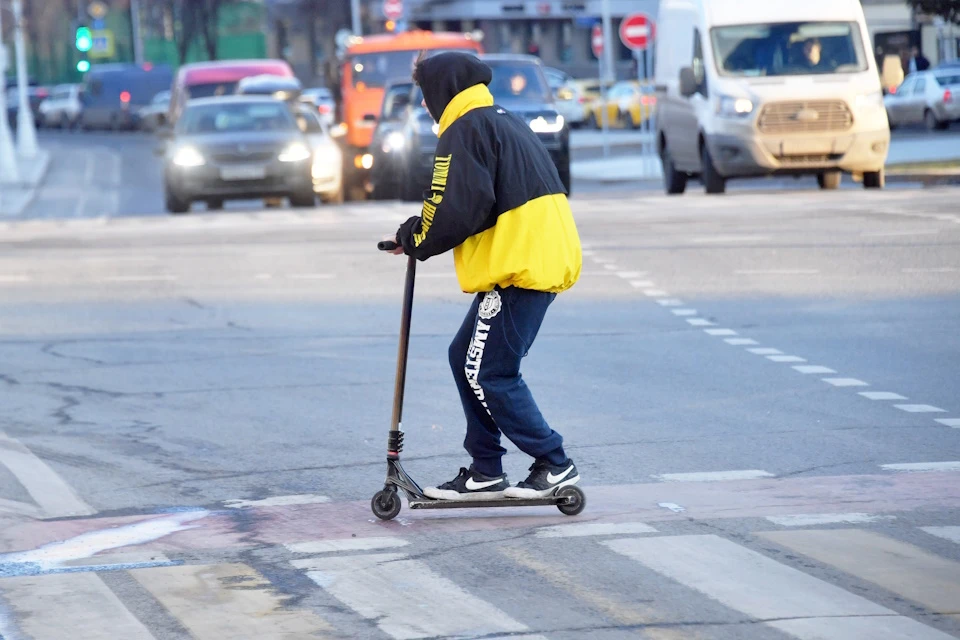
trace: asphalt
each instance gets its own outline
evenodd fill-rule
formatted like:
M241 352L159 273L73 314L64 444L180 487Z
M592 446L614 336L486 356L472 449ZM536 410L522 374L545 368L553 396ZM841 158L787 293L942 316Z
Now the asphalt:
M0 554L0 572L0 634L28 638L63 638L71 612L94 611L78 637L213 638L335 637L398 638L923 638L960 638L960 340L960 217L954 188L819 191L802 185L670 198L649 191L583 192L572 200L585 251L583 278L554 304L522 368L526 380L581 471L588 509L575 519L550 509L402 513L390 524L373 520L367 502L381 484L393 388L404 259L375 253L374 243L417 208L393 203L363 203L301 211L246 208L174 218L159 213L148 170L123 163L140 178L120 179L116 216L67 219L35 209L32 220L0 223L0 432ZM424 484L446 480L464 465L462 419L445 352L468 304L443 256L419 265L404 418L406 468ZM511 446L505 466L513 482L523 478L529 461ZM921 464L914 474L883 465Z

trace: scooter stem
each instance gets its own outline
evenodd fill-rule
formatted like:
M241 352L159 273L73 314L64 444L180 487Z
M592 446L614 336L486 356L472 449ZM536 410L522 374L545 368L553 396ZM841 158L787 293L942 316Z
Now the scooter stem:
M388 450L388 457L398 458L402 445L402 437L399 433L402 428L402 413L405 385L406 372L414 291L416 266L416 259L410 255L407 263L398 352L393 409Z

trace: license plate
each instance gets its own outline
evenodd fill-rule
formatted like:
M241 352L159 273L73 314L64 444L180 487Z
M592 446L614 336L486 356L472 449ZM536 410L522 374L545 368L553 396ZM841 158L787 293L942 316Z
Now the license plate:
M238 165L238 166L221 167L221 178L224 180L251 180L262 179L266 177L266 167L259 165Z

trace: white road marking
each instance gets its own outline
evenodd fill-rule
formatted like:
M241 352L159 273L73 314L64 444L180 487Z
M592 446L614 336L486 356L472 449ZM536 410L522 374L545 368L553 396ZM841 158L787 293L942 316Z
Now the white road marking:
M614 264L607 264L603 265L606 270L612 271L616 271L618 267Z
M960 470L960 461L945 461L941 462L900 463L880 465L882 469L892 471L917 472L928 472L951 471Z
M661 502L657 504L659 507L667 509L675 513L681 513L687 511L684 507L675 503Z
M256 507L265 507L299 505L325 503L330 502L330 498L326 496L313 494L298 494L294 495L278 496L270 498L258 500L248 500L236 499L223 501L223 505L228 508L238 509Z
M777 621L764 623L802 640L901 640L908 637L914 640L947 640L950 636L854 594L715 535L693 535L610 540L601 542L604 546L752 618Z
M710 482L729 481L746 480L775 477L774 474L761 470L733 470L729 471L703 472L658 474L651 476L662 481L673 482Z
M662 306L667 307L682 306L684 303L680 299L672 298L667 298L665 299L656 300L656 303Z
M82 572L53 575L4 578L0 583L0 599L6 603L9 612L27 638L38 640L107 640L113 638L128 640L154 640L155 636L131 613L96 573ZM11 633L11 640L22 637Z
M668 293L662 290L656 289L648 289L643 292L646 296L651 297L663 297L669 295Z
M368 537L364 538L352 538L321 540L285 544L286 549L294 553L305 554L317 554L337 552L366 551L377 549L393 548L405 546L409 544L408 540L392 537Z
M31 278L25 275L0 275L0 284L5 283L23 283L30 282Z
M20 442L0 431L0 464L4 465L19 481L42 510L47 517L83 516L95 514L97 512L79 498L73 490L55 471L36 456Z
M866 391L857 393L864 397L873 400L906 400L907 398L897 393L880 391Z
M833 529L829 530L783 531L760 533L760 536L803 555L833 566L848 574L877 585L895 594L922 605L935 614L954 614L958 612L957 605L960 600L960 563L933 554L913 545L870 531L854 529Z
M404 554L370 554L357 556L323 557L293 560L291 565L307 571L307 576L331 595L368 620L375 621L380 630L394 638L412 638L458 636L474 637L505 633L526 632L528 628L492 605L470 594L448 579L435 572L423 561L410 559ZM401 598L383 597L385 593L394 592L398 585L403 585L411 593L417 594L418 601L432 606L442 602L444 615L424 615L424 611Z
M751 348L746 350L753 354L766 356L771 355L781 355L784 353L778 349L770 348Z
M864 524L882 521L896 520L895 516L863 513L834 513L832 514L799 514L780 516L767 516L765 520L778 525L788 527L813 526L828 524L837 524L841 523L852 524Z
M947 419L936 419L936 423L937 422L946 426L960 429L960 419L954 418L949 418Z
M613 260L605 257L597 256L593 256L592 258L594 262L598 263L599 264L605 264L612 263L615 261Z
M543 538L559 538L616 535L657 533L656 529L646 524L639 522L624 522L622 523L593 523L571 524L543 527L536 530L536 537Z
M697 316L697 310L693 309L672 309L671 311L674 315L682 317L689 316Z
M715 323L705 319L699 318L691 318L686 320L690 325L695 326L713 326Z
M756 345L759 343L756 340L744 338L732 338L730 339L725 339L724 342L731 345L735 346Z
M336 275L327 273L313 273L311 274L287 274L286 277L295 280L324 280L333 279Z
M931 527L921 527L922 530L929 534L960 544L960 526L935 526Z
M772 269L768 270L737 270L733 272L738 275L812 275L819 274L821 271L814 269Z
M639 288L643 289L650 288L656 285L651 281L643 280L635 280L630 282L631 286L635 288Z
M774 362L782 363L801 362L806 362L805 359L797 356L789 355L771 355L766 358Z
M166 274L167 275L160 274L162 275L130 275L108 276L102 279L106 282L170 282L178 280L177 276Z
M595 252L591 250L581 250L582 256L589 257L595 256Z
M925 404L896 404L895 407L903 411L910 413L942 413L946 410L937 407Z
M861 380L850 378L822 378L823 381L834 386L841 387L869 386L869 384Z
M618 277L629 280L632 279L641 278L649 274L648 272L638 271L621 271L616 274Z
M190 633L197 640L221 640L229 638L256 638L260 640L288 640L292 638L318 638L327 636L333 628L310 610L293 608L286 602L287 598L274 592L272 584L255 570L244 564L219 564L215 565L189 565L133 570L128 573L157 599Z
M712 336L734 336L739 334L734 330L722 328L716 328L714 329L704 329L705 333Z
M933 229L926 229L924 230L910 230L896 231L874 232L862 232L861 237L898 237L902 236L935 235L939 233L939 230Z
M754 242L770 240L770 236L762 235L716 235L716 236L694 237L691 242L702 244L725 243L748 242Z
M937 268L907 268L901 269L902 273L916 274L939 273L952 273L958 271L958 269L950 267L941 267Z
M41 518L43 515L42 511L36 506L32 504L0 498L0 514L6 513L27 516L33 518Z
M825 366L813 365L797 365L792 368L803 374L834 374L838 372Z

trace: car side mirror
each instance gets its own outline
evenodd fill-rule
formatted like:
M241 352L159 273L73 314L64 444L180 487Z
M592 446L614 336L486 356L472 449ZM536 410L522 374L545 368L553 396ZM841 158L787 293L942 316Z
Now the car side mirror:
M680 94L684 97L689 97L697 93L699 83L697 81L693 69L690 67L684 67L680 69L679 80L680 85L679 88Z

